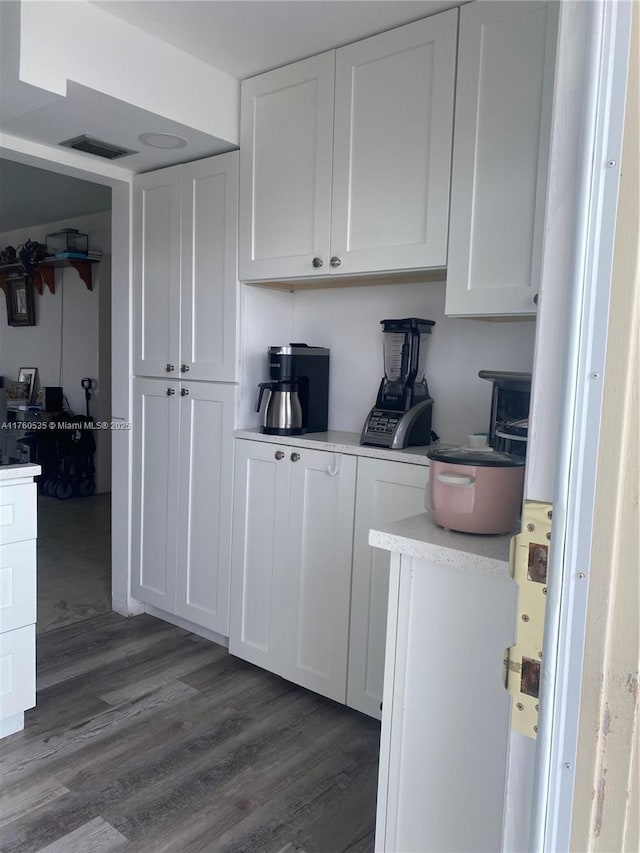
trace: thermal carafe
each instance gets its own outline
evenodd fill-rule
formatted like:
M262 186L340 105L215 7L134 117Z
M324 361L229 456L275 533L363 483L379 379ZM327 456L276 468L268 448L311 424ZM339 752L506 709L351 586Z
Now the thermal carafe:
M299 435L304 432L303 425L302 409L298 392L298 385L297 381L277 381L260 383L256 411L260 410L265 389L270 393L265 409L262 429L263 433L271 435Z

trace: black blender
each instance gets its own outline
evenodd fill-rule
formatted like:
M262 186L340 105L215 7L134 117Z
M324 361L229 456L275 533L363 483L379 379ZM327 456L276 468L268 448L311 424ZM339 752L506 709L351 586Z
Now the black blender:
M381 321L384 337L384 377L379 387L376 404L367 417L361 435L361 444L399 449L409 446L430 444L433 400L430 396L425 375L426 363L426 342L435 321L416 318Z

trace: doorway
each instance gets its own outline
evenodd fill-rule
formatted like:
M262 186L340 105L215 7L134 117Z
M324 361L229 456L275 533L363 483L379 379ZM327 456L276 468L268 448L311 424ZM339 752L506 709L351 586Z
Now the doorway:
M14 426L24 423L22 430L12 430L11 439L18 439L17 448L43 467L38 490L38 633L111 611L111 434L110 430L71 430L66 427L88 416L101 425L111 421L111 188L23 163L0 158L0 181L3 203L0 225L0 249L23 246L28 240L47 245L51 233L87 235L88 248L100 258L83 270L65 264L49 271L48 282L34 293L35 325L27 327L8 327L3 304L0 308L0 368ZM29 401L12 400L14 383L25 364L35 369L35 380ZM50 389L62 391L49 395Z

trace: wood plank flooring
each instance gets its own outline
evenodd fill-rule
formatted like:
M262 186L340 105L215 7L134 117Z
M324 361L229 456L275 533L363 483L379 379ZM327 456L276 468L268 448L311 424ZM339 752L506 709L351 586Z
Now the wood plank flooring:
M231 656L223 648L146 614L129 619L110 613L41 634L38 638L38 706L27 713L25 730L0 742L0 849L5 853L106 853L124 850L149 853L366 853L373 850L379 733L377 721L309 692Z

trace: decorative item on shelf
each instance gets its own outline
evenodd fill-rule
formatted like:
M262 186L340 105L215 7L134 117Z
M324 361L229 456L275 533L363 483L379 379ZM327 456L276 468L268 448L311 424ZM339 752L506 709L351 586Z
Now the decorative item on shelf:
M9 245L4 248L0 253L0 266L16 264L17 260L17 253L15 247Z
M87 258L88 252L88 235L80 232L74 228L66 228L59 231L46 235L46 249L48 254L61 259L82 259Z
M13 382L9 381L6 388L6 393L7 399L13 402L26 404L28 400L29 388L29 384L26 382Z
M32 282L28 274L9 276L4 280L4 288L6 300L8 326L36 326L35 311Z
M30 272L42 261L47 257L47 250L45 245L36 241L32 241L28 239L25 243L18 247L17 253L18 257L26 272Z
M18 382L26 384L28 389L27 398L27 403L31 403L34 401L36 388L37 372L38 372L36 367L20 367L19 370Z

